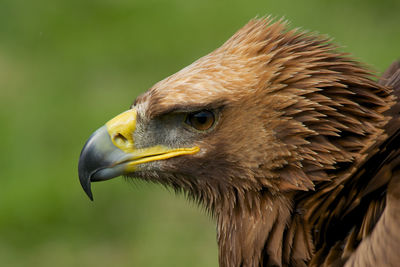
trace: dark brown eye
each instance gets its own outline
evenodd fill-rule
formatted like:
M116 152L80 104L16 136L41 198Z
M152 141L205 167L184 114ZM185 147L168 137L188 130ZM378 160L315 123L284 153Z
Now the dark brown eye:
M200 131L204 131L210 129L213 125L215 121L215 117L213 113L210 111L206 110L202 110L202 111L195 112L188 114L186 118L185 123Z

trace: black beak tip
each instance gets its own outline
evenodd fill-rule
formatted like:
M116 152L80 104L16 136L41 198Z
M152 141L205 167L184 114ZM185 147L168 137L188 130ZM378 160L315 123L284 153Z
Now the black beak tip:
M94 162L92 159L92 151L93 149L89 146L90 142L90 141L94 135L93 133L92 136L88 139L83 148L80 154L78 165L78 174L80 183L82 188L86 194L89 198L89 199L93 201L93 195L91 189L91 175L92 171L95 167L93 166Z
M88 178L84 176L82 177L80 174L80 183L84 191L91 201L93 201L93 195L91 189L91 183L90 178Z
M118 168L107 168L111 166L113 159L109 160L110 155L121 157L125 155L123 152L115 147L111 140L108 132L106 126L102 126L89 137L81 151L78 163L78 173L81 186L89 198L93 201L93 195L91 189L91 182L106 180L118 176L120 169Z
M87 187L84 187L84 190L87 195L91 201L94 201L92 191L91 192L90 180Z
M82 157L81 157L78 164L78 170L79 180L82 188L88 197L93 201L93 195L91 189L91 182L90 171L85 168L84 160L82 160Z

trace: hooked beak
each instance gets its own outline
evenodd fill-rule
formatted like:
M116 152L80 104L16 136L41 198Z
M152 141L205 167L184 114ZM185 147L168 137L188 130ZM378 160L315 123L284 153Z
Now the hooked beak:
M87 141L81 152L78 165L79 179L82 187L90 199L93 200L93 196L91 190L91 182L107 180L118 176L134 172L139 164L158 160L162 160L182 155L193 154L199 151L199 147L183 148L169 148L165 146L159 145L151 147L136 149L134 142L133 135L136 128L136 119L137 113L135 109L131 109L117 116L93 133Z

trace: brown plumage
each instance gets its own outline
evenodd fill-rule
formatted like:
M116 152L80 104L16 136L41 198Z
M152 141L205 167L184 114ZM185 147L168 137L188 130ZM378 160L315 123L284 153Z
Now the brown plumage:
M400 174L398 170L400 148L400 102L396 99L400 91L400 62L394 63L378 81L365 66L353 60L325 38L312 33L304 33L298 30L288 30L284 21L272 22L269 18L252 20L218 49L157 84L136 100L132 108L137 110L136 128L130 133L138 149L162 144L168 148L198 147L200 152L135 165L135 170L121 172L126 175L160 183L181 191L207 208L216 219L219 250L219 262L221 266L393 266L400 264ZM212 111L216 119L212 127L204 131L193 130L181 118L200 110ZM87 192L94 174L84 173L85 161L81 160L79 169L82 184Z

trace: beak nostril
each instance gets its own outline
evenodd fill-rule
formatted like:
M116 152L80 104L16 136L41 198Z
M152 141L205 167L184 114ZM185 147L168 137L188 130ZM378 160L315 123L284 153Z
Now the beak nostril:
M127 142L128 142L127 138L122 135L122 134L119 133L115 135L114 138L114 142L119 145L123 145Z
M106 124L107 131L112 142L116 146L123 151L129 154L133 150L134 144L133 133L135 132L136 122L136 109L132 109L127 111L120 114L109 121Z

